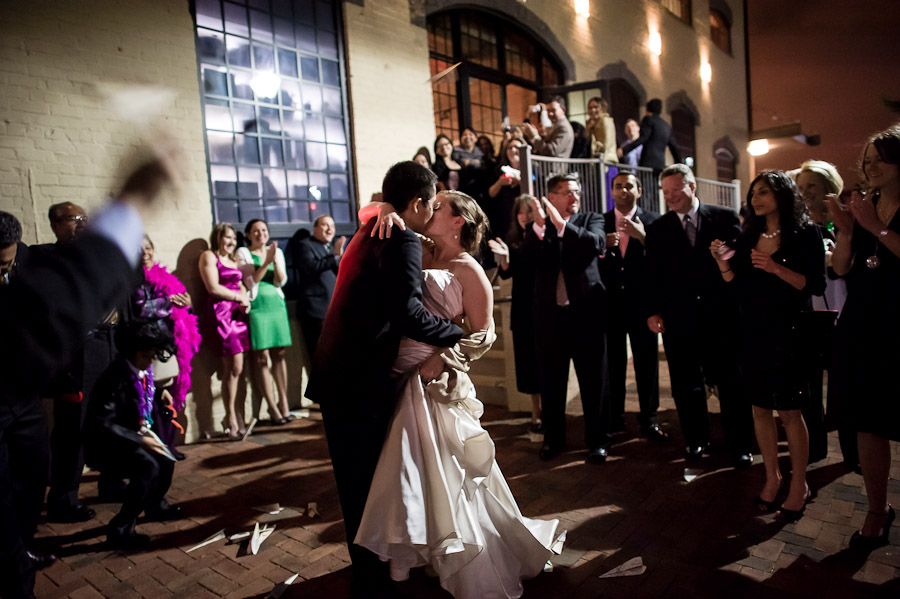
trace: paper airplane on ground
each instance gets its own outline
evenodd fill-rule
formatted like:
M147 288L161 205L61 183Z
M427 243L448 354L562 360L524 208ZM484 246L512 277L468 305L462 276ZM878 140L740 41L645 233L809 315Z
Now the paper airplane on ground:
M186 551L188 553L223 539L226 537L224 528L216 533L210 536L206 539L200 543L191 548Z
M268 595L266 599L279 599L288 587L299 577L299 573L288 578L284 581L276 585Z
M601 578L609 578L618 577L635 576L643 574L647 568L643 563L642 558L640 556L630 559L619 566L598 577Z
M279 513L285 509L278 503L269 504L255 507L253 509L261 512L274 515Z
M257 424L258 420L257 418L253 418L250 423L245 432L242 438L242 441L244 441L251 435L252 431L256 424Z
M271 534L274 530L275 526L264 525L261 529L258 522L257 522L254 527L250 542L250 549L252 554L256 555L258 552L261 545Z

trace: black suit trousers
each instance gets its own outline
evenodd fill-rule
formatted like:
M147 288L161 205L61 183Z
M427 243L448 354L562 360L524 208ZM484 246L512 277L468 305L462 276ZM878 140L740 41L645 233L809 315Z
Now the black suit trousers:
M96 464L102 475L117 479L127 478L129 482L124 492L124 499L120 511L109 523L110 533L120 536L134 535L137 518L144 511L156 511L166 506L165 495L171 484L174 471L174 462L152 451L139 447L135 447L129 450L110 450L101 453L107 457L101 462Z
M36 397L23 399L0 398L0 597L29 597L34 585L34 572L32 564L25 552L33 537L42 505L46 484L49 452L45 416L40 403Z
M373 399L369 402L360 402L358 397L351 402L334 397L320 402L322 415L345 525L347 541L355 576L363 579L376 577L380 567L380 561L374 553L354 543L378 461L393 413L395 401L381 402Z
M610 418L608 371L605 337L601 330L597 335L587 335L571 307L555 307L538 329L536 337L539 359L542 401L542 419L545 429L544 442L556 448L560 448L566 445L565 418L569 366L570 360L574 362L583 407L585 428L585 443L590 450L609 445L611 440L609 432Z
M625 411L627 356L626 340L630 338L636 382L640 407L639 420L641 428L656 424L659 405L659 358L658 335L649 330L644 317L614 310L610 315L607 326L607 344L612 418L621 418Z
M73 508L79 504L78 491L84 465L83 439L82 434L89 398L95 382L115 357L115 346L113 340L114 328L102 328L90 331L84 346L83 361L78 366L82 373L81 390L83 399L79 402L68 401L60 396L54 397L53 426L50 439L51 453L50 476L50 488L47 500L48 510Z
M744 396L741 384L740 368L735 348L726 344L718 333L710 327L694 333L682 334L663 333L663 338L670 376L672 391L686 445L704 445L710 442L710 427L707 406L706 385L716 385L720 402L722 423L726 445L733 455L751 453L754 436L752 411L749 403Z

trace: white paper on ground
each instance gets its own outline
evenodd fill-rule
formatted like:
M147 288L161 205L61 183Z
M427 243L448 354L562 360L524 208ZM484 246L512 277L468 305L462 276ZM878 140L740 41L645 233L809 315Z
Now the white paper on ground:
M643 574L647 568L643 563L642 558L640 556L630 559L619 566L598 577L601 578L609 578L618 577L635 576Z
M191 548L186 551L188 553L205 546L213 543L219 540L225 539L225 530L223 529L210 536L206 539L197 545Z

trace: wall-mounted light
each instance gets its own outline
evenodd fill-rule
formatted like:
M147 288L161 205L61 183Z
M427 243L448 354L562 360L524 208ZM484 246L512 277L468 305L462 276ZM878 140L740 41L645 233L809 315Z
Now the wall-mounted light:
M749 142L747 149L748 153L752 156L761 156L767 154L769 150L769 144L768 139L757 139Z
M576 14L581 17L586 19L586 18L590 17L590 0L574 0L574 5Z
M649 38L649 48L652 53L657 56L661 56L662 50L662 44L661 35L657 32L651 32Z
M700 74L701 80L706 83L710 83L712 78L712 71L711 66L709 62L705 62L701 65Z

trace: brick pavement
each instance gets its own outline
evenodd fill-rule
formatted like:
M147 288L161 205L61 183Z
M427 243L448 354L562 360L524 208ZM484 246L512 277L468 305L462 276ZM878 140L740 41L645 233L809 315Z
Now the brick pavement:
M680 436L663 366L661 423L674 437L668 446L654 446L632 432L617 436L610 460L603 466L586 465L580 443L583 433L576 401L569 416L570 451L548 464L537 459L537 445L528 438L528 418L488 405L483 421L496 443L498 461L526 517L559 517L569 532L565 551L553 560L554 570L525 583L525 597L608 598L754 597L867 598L900 596L900 526L893 526L890 545L865 556L846 549L850 534L861 526L867 509L861 476L845 473L834 433L829 437L830 456L810 469L809 482L818 494L797 524L782 524L754 513L751 502L765 477L758 455L750 472L735 472L715 443L701 475L688 484L683 479ZM169 500L183 504L187 518L173 523L140 523L137 530L153 535L152 551L133 553L106 550L102 530L119 506L97 503L96 474L86 476L81 496L98 511L97 520L81 525L42 524L38 537L48 546L59 546L60 561L38 575L36 591L39 598L146 598L265 597L275 584L298 572L300 576L282 597L339 599L349 596L349 560L321 420L314 410L312 417L278 429L262 429L245 443L213 441L183 448L189 459L178 464ZM218 542L189 554L184 551L223 527L228 534L250 529L254 522L274 522L276 530L254 557L244 544ZM449 597L435 580L415 571L410 581L398 586L399 596L421 598ZM641 556L648 571L636 577L600 579L599 575L636 556ZM893 444L894 459L889 490L892 503L900 507L900 446ZM289 508L273 517L252 508L277 501ZM637 411L633 380L629 381L628 411ZM312 518L299 510L316 501L321 516ZM781 470L789 472L785 443ZM632 413L628 423L632 431L638 429Z

